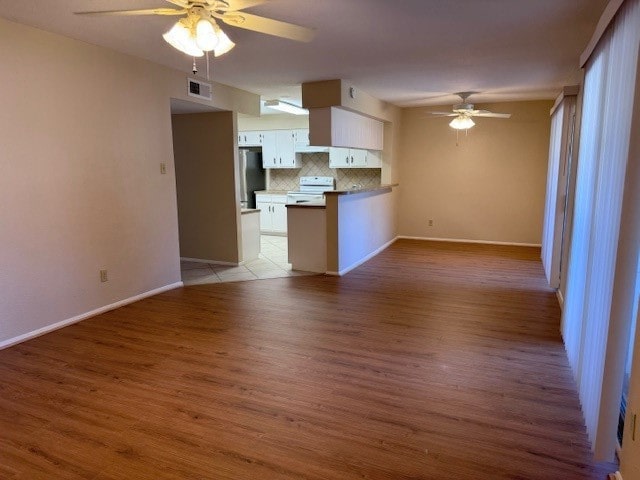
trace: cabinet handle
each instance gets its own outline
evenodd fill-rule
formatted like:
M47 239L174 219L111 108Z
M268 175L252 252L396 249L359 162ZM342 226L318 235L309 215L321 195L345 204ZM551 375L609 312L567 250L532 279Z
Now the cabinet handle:
M351 162L353 165L354 160L352 155L351 158Z
M282 164L282 160L280 157L279 162L281 164Z

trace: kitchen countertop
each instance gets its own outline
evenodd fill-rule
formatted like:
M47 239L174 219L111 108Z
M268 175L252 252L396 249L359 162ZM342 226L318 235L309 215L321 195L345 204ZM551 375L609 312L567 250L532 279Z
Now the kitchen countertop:
M260 209L242 208L241 209L241 214L259 213L260 211Z
M287 203L286 208L308 208L325 209L326 205L324 201L317 201L315 202L307 202L292 204L288 204Z
M372 187L362 188L343 190L339 190L329 191L325 192L325 196L328 195L349 195L369 192L386 191L390 191L394 187L396 187L400 184L394 183L396 184L383 184L378 186Z
M261 191L256 191L253 193L257 194L276 195L285 195L289 192L288 191L280 190L263 190Z

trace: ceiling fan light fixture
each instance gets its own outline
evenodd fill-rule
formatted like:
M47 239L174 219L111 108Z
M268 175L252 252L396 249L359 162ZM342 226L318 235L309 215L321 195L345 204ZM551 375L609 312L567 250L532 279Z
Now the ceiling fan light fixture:
M204 55L204 51L197 45L195 36L194 36L190 27L184 24L183 20L176 22L170 30L162 35L165 41L178 50L190 56L201 57Z
M195 24L195 34L196 44L202 51L211 51L215 49L220 41L213 23L208 18L202 18Z
M449 124L450 127L459 130L464 130L474 127L475 123L470 117L463 115L454 118Z
M224 31L216 24L215 29L218 41L216 46L214 49L214 56L218 57L230 51L235 47L235 42L231 41Z
M296 115L308 115L308 110L293 104L279 100L268 100L264 102L265 107Z

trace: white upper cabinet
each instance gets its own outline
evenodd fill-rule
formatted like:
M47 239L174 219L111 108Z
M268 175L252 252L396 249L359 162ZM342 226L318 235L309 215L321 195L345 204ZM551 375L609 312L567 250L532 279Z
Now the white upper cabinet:
M238 146L243 147L259 147L263 145L264 131L244 131L238 133Z
M381 152L377 151L371 151L360 149L353 149L338 147L330 147L329 152L329 164L330 168L381 168Z
M310 145L309 138L309 129L296 129L293 130L296 148L301 147L307 147Z
M263 164L264 168L301 168L301 161L297 158L295 150L295 135L293 130L274 130L263 132L263 139L262 150Z
M330 168L350 168L350 148L330 147L329 152L329 164Z
M325 108L312 108L309 115L310 135L311 143L315 145L323 145L371 150L383 150L384 125L381 121L364 116L354 112L335 107L327 107Z

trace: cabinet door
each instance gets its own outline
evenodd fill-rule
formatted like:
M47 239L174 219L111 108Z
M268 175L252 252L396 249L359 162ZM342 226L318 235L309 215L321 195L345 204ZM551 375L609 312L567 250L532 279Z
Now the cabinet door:
M277 157L277 168L290 168L295 167L296 158L295 153L295 133L291 130L278 130L276 133Z
M282 233L287 233L287 216L286 205L283 203L272 203L272 231Z
M263 131L247 131L245 132L241 132L245 146L262 146L263 140Z
M271 231L273 227L272 216L272 212L271 203L269 202L260 201L260 199L257 199L256 206L257 209L260 209L260 231Z
M350 162L350 166L353 167L363 168L367 166L367 150L359 149L350 149L349 156Z
M350 166L350 162L349 149L340 147L330 147L329 152L329 164L330 168L347 168Z
M310 145L309 138L309 129L296 129L295 131L294 129L295 140L296 146L300 147L303 146L308 146Z
M278 154L277 150L276 133L275 131L263 131L262 148L262 159L264 168L273 168L277 167L278 163L277 162Z
M382 168L382 151L371 150L367 151L366 164L368 168Z

